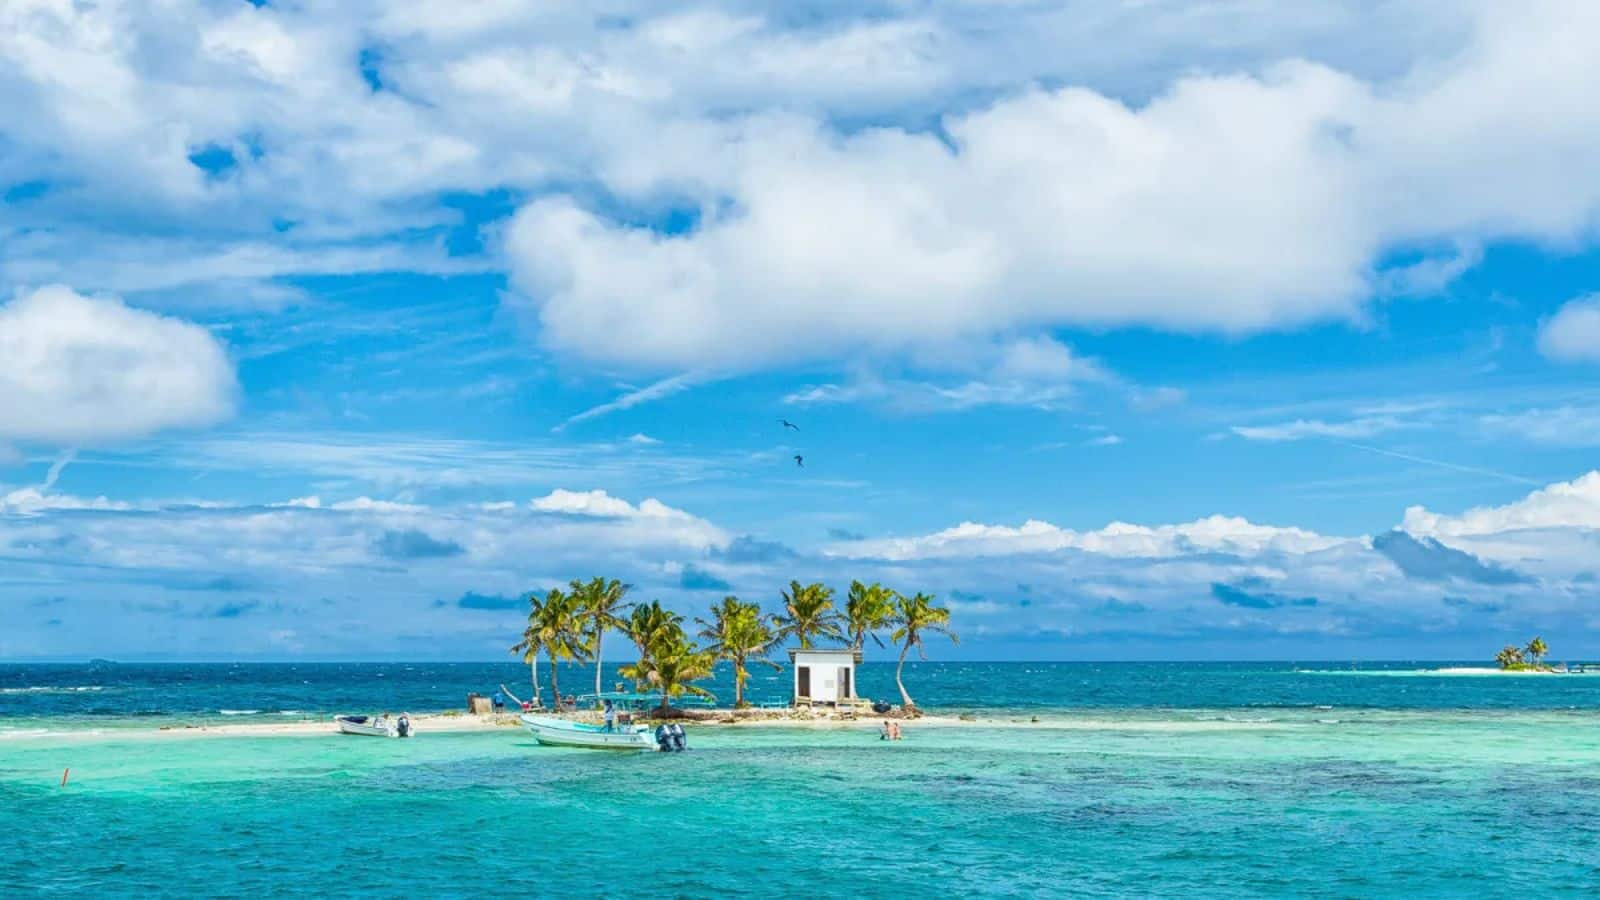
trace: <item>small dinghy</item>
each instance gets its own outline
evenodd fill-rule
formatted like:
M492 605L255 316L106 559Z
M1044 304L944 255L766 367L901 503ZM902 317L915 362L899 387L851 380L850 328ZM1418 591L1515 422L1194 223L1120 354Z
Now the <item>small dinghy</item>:
M542 716L522 715L519 720L541 745L579 747L598 749L646 751L657 750L657 742L646 726L621 725L609 730L602 726L575 722Z
M383 737L395 737L402 738L412 736L412 727L408 714L403 713L397 718L392 719L386 714L380 717L353 715L335 715L334 720L340 732L346 734Z

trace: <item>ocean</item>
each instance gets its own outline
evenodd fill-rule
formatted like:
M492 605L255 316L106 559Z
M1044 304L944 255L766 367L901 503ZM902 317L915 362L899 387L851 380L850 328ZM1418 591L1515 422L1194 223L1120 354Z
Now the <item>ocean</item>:
M409 742L321 735L148 736L162 726L320 719L336 711L429 711L463 707L467 691L526 690L527 668L511 664L0 665L0 884L7 895L284 896L531 894L543 896L951 896L1590 897L1600 895L1600 676L1440 675L1440 664L928 663L907 664L907 687L929 712L974 717L954 728L907 724L903 743L881 743L869 729L690 727L691 753L620 755L539 747L522 731L422 734ZM895 699L892 663L866 663L858 675L861 695ZM784 699L789 675L760 672L751 681L755 701ZM563 693L593 690L592 668L562 667ZM727 672L710 688L731 700Z

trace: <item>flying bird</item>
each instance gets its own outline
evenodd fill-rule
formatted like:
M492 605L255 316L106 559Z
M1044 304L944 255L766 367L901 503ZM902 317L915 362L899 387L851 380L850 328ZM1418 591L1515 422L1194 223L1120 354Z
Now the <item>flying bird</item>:
M786 419L780 418L778 420L784 428L799 431L798 426Z
M804 467L803 462L803 456L798 454L797 454L792 457L796 463L797 467Z

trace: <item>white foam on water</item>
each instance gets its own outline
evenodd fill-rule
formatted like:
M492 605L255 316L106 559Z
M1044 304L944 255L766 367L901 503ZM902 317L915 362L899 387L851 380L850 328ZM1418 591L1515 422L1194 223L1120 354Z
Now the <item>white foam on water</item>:
M221 715L228 716L243 716L260 714L261 710L256 709L240 710L222 709L217 710Z

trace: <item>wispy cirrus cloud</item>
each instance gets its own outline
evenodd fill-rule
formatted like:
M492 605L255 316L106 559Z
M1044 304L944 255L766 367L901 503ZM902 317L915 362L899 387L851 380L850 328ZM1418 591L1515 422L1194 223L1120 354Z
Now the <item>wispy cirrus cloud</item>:
M1230 429L1233 434L1251 441L1282 442L1319 438L1334 438L1345 439L1368 438L1404 429L1421 427L1420 423L1407 421L1397 417L1384 415L1357 418L1340 421L1327 421L1320 419L1303 419L1260 425L1235 425Z

